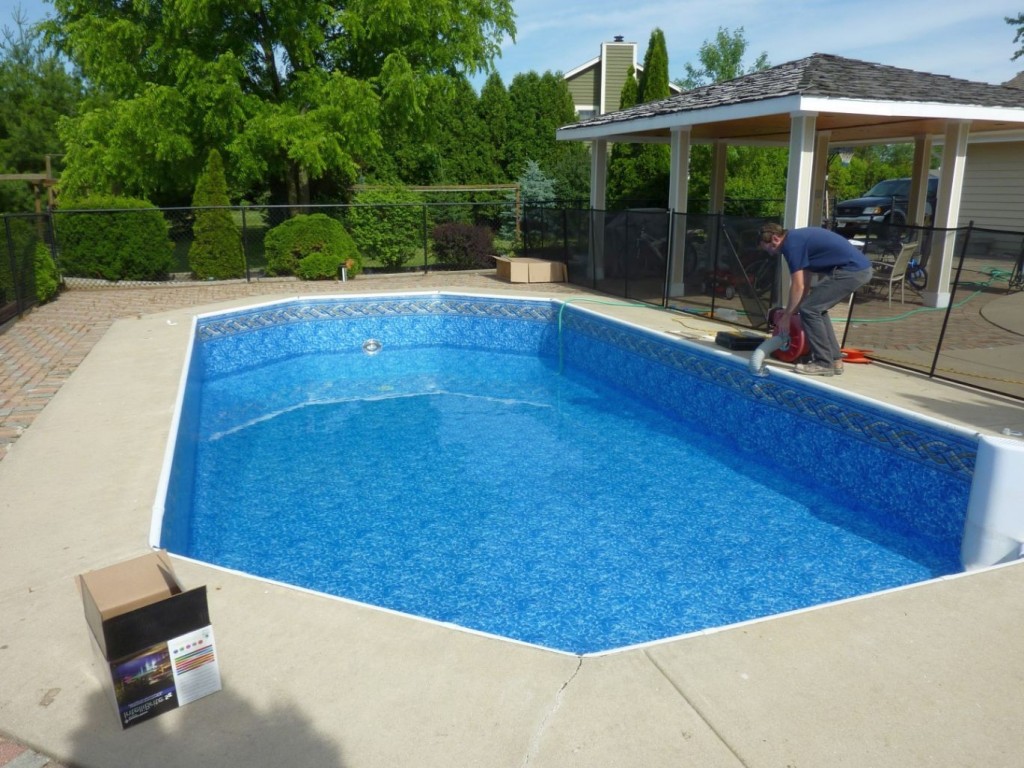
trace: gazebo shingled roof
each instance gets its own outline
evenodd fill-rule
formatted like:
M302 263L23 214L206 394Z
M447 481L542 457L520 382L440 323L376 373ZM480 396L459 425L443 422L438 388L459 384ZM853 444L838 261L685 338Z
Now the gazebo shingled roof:
M694 89L660 101L646 103L563 127L559 132L566 138L575 133L606 126L614 133L616 124L629 122L636 133L651 131L650 122L664 123L664 118L672 118L675 123L686 123L688 114L730 107L745 106L751 111L744 118L767 117L771 109L766 103L791 97L827 100L832 103L851 102L887 104L887 118L870 122L893 122L894 117L922 119L913 105L947 106L951 112L971 107L986 109L1024 109L1024 92L1018 88L977 82L825 54L816 54L726 81ZM1021 125L975 123L971 131L1017 128ZM748 134L781 139L774 128L762 125ZM842 129L844 125L865 122L846 119L824 127ZM723 134L726 139L745 134L726 128ZM922 129L942 132L935 126L918 125ZM897 130L893 138L903 138L907 133ZM698 131L694 139L708 138ZM863 139L877 139L878 135L865 135ZM842 113L849 115L852 110L844 109Z

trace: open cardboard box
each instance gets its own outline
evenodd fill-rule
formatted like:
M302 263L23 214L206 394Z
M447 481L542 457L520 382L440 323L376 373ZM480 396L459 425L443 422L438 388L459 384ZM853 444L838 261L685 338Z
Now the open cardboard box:
M77 579L85 613L107 689L114 703L123 729L196 700L221 689L219 666L209 614L205 586L185 591L178 581L166 551L157 551L101 569L79 575Z
M515 283L562 282L566 282L566 265L560 262L528 257L511 257L495 256L497 275L500 279Z

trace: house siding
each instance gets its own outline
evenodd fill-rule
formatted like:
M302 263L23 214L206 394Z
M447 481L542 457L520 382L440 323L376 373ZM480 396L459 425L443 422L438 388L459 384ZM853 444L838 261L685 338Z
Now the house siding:
M567 79L567 85L574 104L577 109L598 109L600 102L600 83L598 73L599 64L595 65Z
M960 224L965 225L971 220L977 228L1011 231L1024 231L1024 185L1020 184L1024 176L1024 141L976 144L969 145L967 154L959 215Z

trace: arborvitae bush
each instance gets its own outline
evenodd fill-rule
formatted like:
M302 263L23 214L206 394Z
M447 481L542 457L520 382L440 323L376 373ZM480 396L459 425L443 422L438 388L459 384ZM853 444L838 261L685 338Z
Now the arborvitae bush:
M456 222L450 222L436 226L432 231L433 249L437 262L458 269L486 268L493 266L493 233L487 227Z
M306 279L337 279L340 265L348 265L348 276L353 277L362 271L362 260L354 241L340 222L324 214L297 215L270 230L264 239L267 275L296 275Z
M165 280L173 264L173 247L168 235L168 226L160 211L148 201L114 196L91 196L65 203L55 216L55 227L60 261L65 277L70 276L111 280Z
M44 303L57 295L61 286L60 276L53 259L50 248L44 243L37 243L34 254L35 297L39 303Z
M230 204L222 159L218 151L214 149L210 151L206 165L196 184L192 204L196 210L193 228L193 239L188 252L189 268L197 279L228 279L244 277L245 263L242 249L240 230L233 219L231 211L227 208Z

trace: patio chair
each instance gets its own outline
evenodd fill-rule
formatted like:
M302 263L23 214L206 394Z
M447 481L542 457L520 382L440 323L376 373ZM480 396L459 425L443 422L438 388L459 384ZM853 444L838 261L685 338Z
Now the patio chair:
M898 284L900 288L900 302L904 303L904 286L908 262L919 246L915 240L902 245L900 250L893 262L871 261L873 273L868 285L885 288L887 292L888 302L891 307L894 286Z

